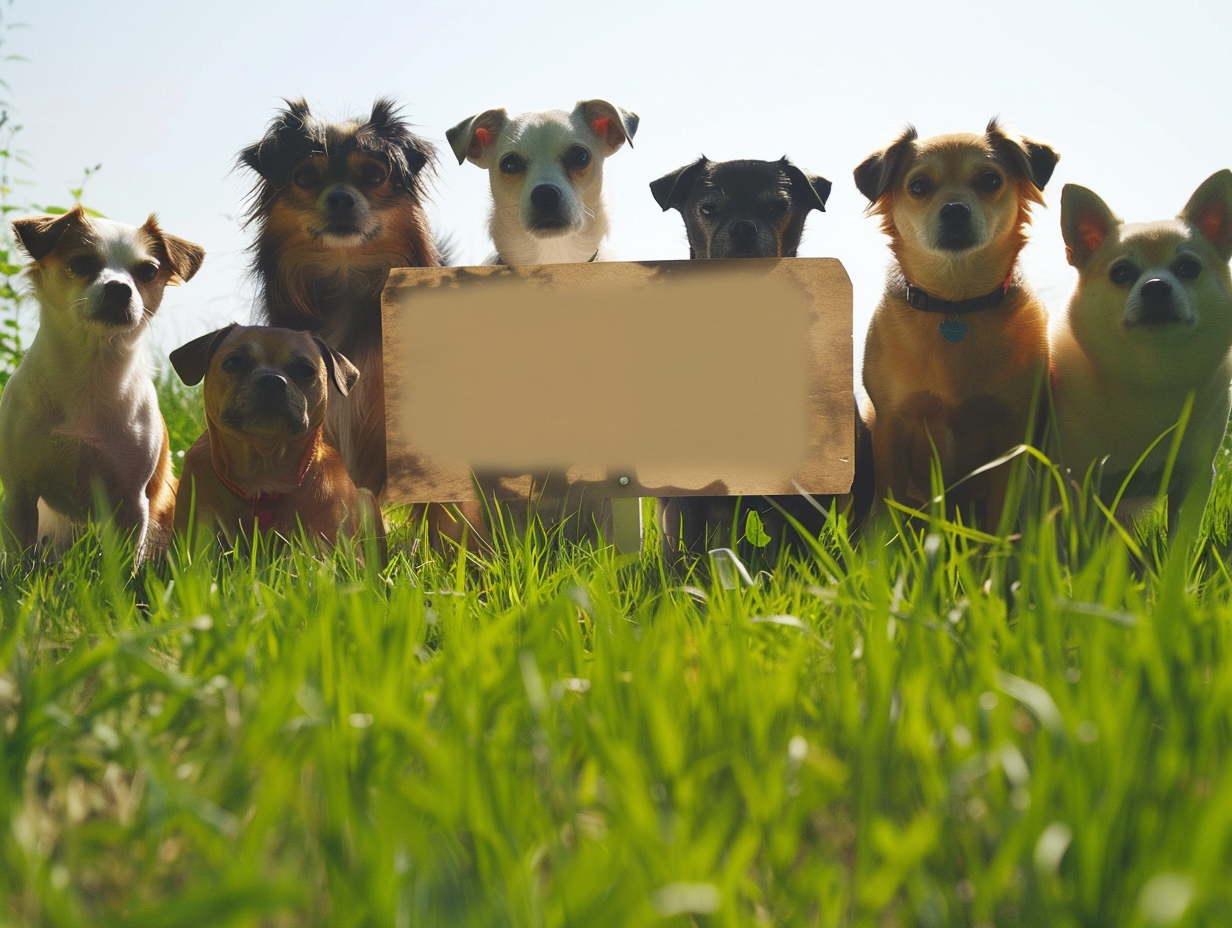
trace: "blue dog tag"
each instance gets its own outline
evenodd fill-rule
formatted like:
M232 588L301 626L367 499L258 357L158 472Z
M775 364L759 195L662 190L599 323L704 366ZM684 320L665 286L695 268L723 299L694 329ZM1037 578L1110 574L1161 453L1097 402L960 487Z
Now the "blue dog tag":
M969 328L968 324L960 320L950 319L946 319L940 323L939 330L943 337L950 343L956 343L963 340Z

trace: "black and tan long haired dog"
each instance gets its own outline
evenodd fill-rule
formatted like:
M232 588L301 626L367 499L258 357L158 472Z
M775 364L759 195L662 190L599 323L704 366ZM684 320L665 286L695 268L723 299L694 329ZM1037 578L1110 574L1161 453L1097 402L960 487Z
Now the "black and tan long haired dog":
M424 210L425 180L436 162L433 146L412 133L390 99L377 99L367 119L330 122L315 117L302 99L291 101L273 118L263 138L240 152L239 163L257 173L246 220L257 227L253 266L261 291L259 317L270 325L312 332L353 362L362 375L355 391L329 404L326 437L338 450L355 483L379 495L386 482L384 383L381 342L381 293L391 267L438 266L441 262Z

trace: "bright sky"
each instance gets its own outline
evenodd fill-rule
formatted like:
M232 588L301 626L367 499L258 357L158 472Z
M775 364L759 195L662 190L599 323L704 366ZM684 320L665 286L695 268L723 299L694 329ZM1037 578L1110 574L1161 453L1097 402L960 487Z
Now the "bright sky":
M1203 178L1232 163L1232 125L1226 101L1232 82L1232 4L1218 2L1122 3L816 2L675 4L626 0L610 5L497 3L217 1L208 5L145 0L15 0L2 14L31 28L7 32L4 51L30 60L2 63L29 160L30 200L64 205L86 166L102 165L86 186L85 203L116 219L136 224L154 210L168 231L202 244L208 256L198 277L166 298L153 337L164 351L225 322L250 320L253 289L245 277L248 235L237 222L250 177L232 169L238 150L258 138L283 97L304 96L321 115L366 115L376 95L393 95L420 132L442 151L432 210L437 229L456 238L458 263L480 263L490 251L485 228L489 197L484 171L454 162L445 140L445 129L484 109L570 109L579 98L603 98L641 115L639 134L604 166L612 253L627 260L686 258L687 246L679 214L659 212L648 182L704 154L714 159L788 157L835 184L828 207L808 220L801 255L841 258L854 282L857 345L880 293L888 251L851 179L854 166L913 121L923 135L982 130L991 115L1062 154L1023 260L1029 279L1053 311L1061 309L1076 276L1066 263L1058 227L1060 187L1069 181L1091 187L1129 222L1174 217Z

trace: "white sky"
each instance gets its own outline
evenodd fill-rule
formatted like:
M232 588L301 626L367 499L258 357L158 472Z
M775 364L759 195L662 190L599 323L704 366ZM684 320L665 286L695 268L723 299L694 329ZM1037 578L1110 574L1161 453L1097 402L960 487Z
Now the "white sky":
M835 184L826 213L812 213L800 254L841 258L854 282L857 345L880 293L888 252L851 179L853 167L913 121L923 135L981 130L991 115L1062 154L1023 260L1030 280L1054 312L1063 306L1075 275L1065 262L1058 226L1060 188L1069 181L1091 187L1130 222L1174 217L1203 178L1232 163L1232 121L1226 101L1232 84L1232 5L1225 2L904 2L652 3L570 4L219 0L211 4L140 0L15 0L3 16L31 27L7 33L4 52L30 59L0 64L22 129L19 139L31 162L22 194L41 204L65 204L86 166L102 165L87 187L84 202L115 219L136 224L156 210L165 229L205 246L208 258L194 281L167 296L154 328L163 351L222 323L250 320L252 289L244 275L249 238L236 221L250 177L232 169L237 151L258 138L283 97L304 96L320 115L366 115L376 95L390 94L441 155L432 211L437 229L454 237L458 263L479 263L490 251L485 229L489 197L485 172L453 162L444 130L483 109L570 109L579 98L603 98L638 113L642 121L632 149L624 148L604 166L612 252L624 260L686 258L688 249L678 212L661 213L646 185L704 152L713 159L788 157Z

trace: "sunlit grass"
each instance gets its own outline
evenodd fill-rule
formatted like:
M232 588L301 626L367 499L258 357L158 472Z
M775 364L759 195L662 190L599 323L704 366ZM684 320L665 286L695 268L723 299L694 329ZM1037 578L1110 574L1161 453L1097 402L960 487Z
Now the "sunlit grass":
M645 925L1120 926L1232 924L1232 622L1227 555L1232 493L1225 456L1200 546L1171 550L1158 531L1126 541L1085 494L1071 495L1044 458L1021 455L1024 518L1013 536L991 538L947 518L944 509L850 544L840 524L823 534L808 558L750 567L754 584L702 567L683 577L661 567L652 534L641 557L570 547L540 535L508 539L497 552L435 555L395 511L389 566L360 566L352 552L243 552L153 563L134 577L130 547L105 533L88 534L54 567L12 567L0 585L0 924L62 926L640 926ZM201 426L169 406L174 434L187 444Z

